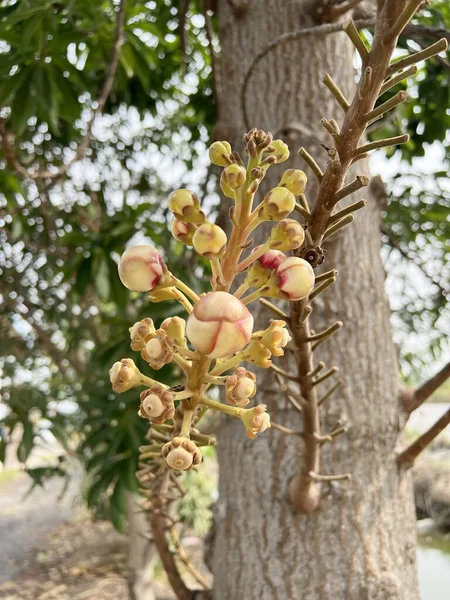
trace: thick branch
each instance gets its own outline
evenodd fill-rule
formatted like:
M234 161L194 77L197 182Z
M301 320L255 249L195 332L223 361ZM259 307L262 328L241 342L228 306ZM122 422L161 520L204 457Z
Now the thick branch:
M432 394L450 378L450 361L441 370L420 386L412 390L407 390L401 393L401 401L406 412L410 414L411 413L422 405Z
M450 422L450 408L444 414L431 428L418 438L418 439L397 456L397 462L406 466L411 467L418 456L446 427Z

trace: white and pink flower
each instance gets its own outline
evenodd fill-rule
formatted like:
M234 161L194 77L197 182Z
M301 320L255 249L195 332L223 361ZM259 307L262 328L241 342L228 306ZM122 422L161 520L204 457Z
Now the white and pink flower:
M145 292L153 290L159 282L164 273L167 272L167 268L159 252L152 245L135 245L127 249L122 255L118 268L119 276L124 286L133 291L138 292Z

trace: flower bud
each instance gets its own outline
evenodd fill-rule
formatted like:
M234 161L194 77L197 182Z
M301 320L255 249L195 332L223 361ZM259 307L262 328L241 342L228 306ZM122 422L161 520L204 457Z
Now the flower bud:
M252 339L243 353L243 359L262 368L268 368L272 365L271 357L271 353L269 349L259 341Z
M314 288L315 280L314 272L310 264L302 258L296 257L289 257L278 267L275 273L277 286L281 294L279 297L286 298L292 301L298 301L308 296Z
M278 267L286 258L286 255L282 252L275 250L269 250L258 259L249 267L247 275L247 280L251 288L252 287L263 287L269 280L272 274L272 271ZM258 250L261 246L256 246L252 252L252 253Z
M249 438L254 439L258 433L261 433L271 426L270 421L270 415L266 412L267 406L262 404L250 409L246 409L241 418L242 423L243 423Z
M144 347L147 340L149 336L154 334L156 330L154 326L153 320L150 318L146 318L138 322L137 322L129 329L131 341L131 348L136 351L141 351Z
M143 391L140 395L141 405L140 403L139 415L150 420L153 424L162 424L167 420L173 418L175 413L174 398L174 394L168 390L164 389L160 384L155 383L148 389Z
M141 353L141 357L147 362L148 362L152 369L159 370L165 365L171 362L173 358L173 342L163 329L159 329L152 335L151 335Z
M269 241L270 243L270 248L284 251L291 250L298 248L301 246L304 240L304 231L299 222L293 219L284 219L278 223L272 230Z
M253 317L245 305L234 296L226 292L220 291L208 293L197 302L187 321L186 333L189 340L197 350L211 358L221 358L229 356L242 349L249 340L253 329Z
M220 178L220 187L223 193L226 197L234 200L235 198L235 193L233 189L229 186L224 175L223 171Z
M176 240L181 242L187 245L192 245L192 239L194 234L196 230L196 226L191 223L186 223L175 218L172 223L171 228L171 232L173 236Z
M161 450L161 454L165 459L168 466L175 470L187 470L200 463L202 457L199 449L196 444L186 437L180 437L175 437L169 442L164 445Z
M141 379L142 377L140 372L132 359L123 359L115 363L109 371L110 380L112 384L113 391L119 393L125 392L142 383Z
M165 319L161 324L160 328L164 330L167 334L178 346L182 347L186 346L185 332L186 328L186 321L178 316L174 316Z
M234 190L242 186L246 180L247 172L243 166L233 163L225 168L222 174L224 181L228 187Z
M218 141L213 143L210 147L209 152L209 156L212 164L223 167L225 167L230 164L231 147L229 143L225 141Z
M288 147L280 138L271 142L270 147L276 149L270 156L275 156L277 160L277 164L284 162L288 159L290 155Z
M278 221L284 218L294 210L295 206L295 198L294 194L284 187L276 187L266 194L260 208L258 215L262 220L274 220Z
M118 268L119 276L124 286L133 291L140 292L151 291L157 286L165 272L167 272L167 268L159 252L152 245L136 245L130 247L122 254Z
M298 196L303 193L306 187L307 180L307 176L302 170L296 169L289 169L285 171L279 184L280 187L284 187L294 194L294 196Z
M269 327L266 330L257 332L252 335L252 340L254 339L258 341L263 345L275 356L283 356L284 354L283 348L287 345L291 338L286 328L286 323L281 320L272 320Z
M224 231L217 225L208 222L199 226L193 237L193 246L196 252L202 256L209 258L220 256L223 252L226 246L227 241L227 237Z
M205 222L205 215L200 209L200 200L194 193L186 189L179 189L170 195L168 203L169 210L171 210L177 219L183 222L197 224Z
M243 367L238 367L233 374L227 377L225 386L226 390L226 399L228 403L233 404L239 407L243 407L247 405L252 397L256 394L256 383L255 385L256 378L254 374Z

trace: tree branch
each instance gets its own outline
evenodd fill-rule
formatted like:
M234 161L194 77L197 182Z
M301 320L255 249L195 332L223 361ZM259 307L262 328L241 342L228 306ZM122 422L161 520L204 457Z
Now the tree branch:
M441 370L428 380L417 388L410 390L405 390L402 392L400 397L401 403L406 412L409 414L418 408L441 386L450 378L450 361Z
M407 448L398 455L397 460L398 464L405 465L408 469L412 466L415 460L419 455L446 427L450 422L450 408L444 414L434 425Z

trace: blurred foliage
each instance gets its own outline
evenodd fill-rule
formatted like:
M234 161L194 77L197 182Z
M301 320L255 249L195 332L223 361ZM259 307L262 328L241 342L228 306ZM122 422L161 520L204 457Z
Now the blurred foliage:
M119 395L112 394L107 373L113 362L130 355L146 373L149 369L130 350L125 331L137 320L151 315L157 323L179 310L174 304L154 304L150 312L144 297L131 294L117 280L117 259L130 239L149 241L161 248L168 263L199 292L202 286L202 268L193 269L192 255L171 239L167 232L166 197L173 187L188 185L207 196L209 174L199 156L211 134L215 119L207 41L199 1L192 2L184 23L176 0L127 0L123 45L114 82L102 115L95 122L92 141L84 159L73 165L64 180L32 180L17 175L3 145L0 169L0 262L1 288L0 358L3 380L0 439L0 461L13 434L19 438L18 458L26 464L34 445L59 441L59 455L53 467L28 469L35 485L51 474L67 476L66 458L78 457L88 471L87 500L92 507L107 497L111 519L119 529L123 524L126 490L136 491L135 471L138 447L144 440L147 424L137 416L138 391ZM107 76L115 38L118 0L61 0L1 0L0 5L0 121L15 158L30 172L46 169L52 171L71 160L87 128ZM392 238L402 251L398 260L412 262L432 280L448 272L448 194L437 175L433 189L425 190L418 172L414 186L398 176L386 213L384 241L392 248ZM423 153L423 143L444 142L448 166L448 69L435 59L422 67L417 82L411 85L412 101L397 111L397 123L386 122L370 135L377 136L400 124L413 135L401 156L410 162ZM397 310L405 332L438 326L444 303L438 285L431 283L433 292L417 304L422 288ZM212 490L207 476L191 487L180 509L184 521L197 532L207 526ZM431 26L449 26L449 7L443 2L434 4L419 19ZM157 376L172 382L178 375L167 367ZM412 49L411 43L402 39L403 48ZM214 211L214 196L207 204ZM196 180L188 175L194 169Z

